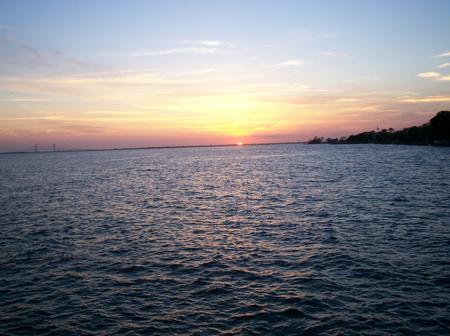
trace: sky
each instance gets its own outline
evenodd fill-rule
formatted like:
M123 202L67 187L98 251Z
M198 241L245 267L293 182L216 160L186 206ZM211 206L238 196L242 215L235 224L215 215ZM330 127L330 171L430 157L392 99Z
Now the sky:
M0 0L0 151L32 150L36 143L40 150L51 149L53 143L60 149L107 148L157 146L304 141L314 136L337 137L378 128L401 128L426 123L437 111L450 109L450 1L416 1L412 0L382 1L307 1L259 0L197 1L193 0L51 1Z

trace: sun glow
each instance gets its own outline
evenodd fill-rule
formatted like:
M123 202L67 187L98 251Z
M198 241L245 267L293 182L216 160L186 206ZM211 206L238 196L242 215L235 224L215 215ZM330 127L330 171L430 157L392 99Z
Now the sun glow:
M242 146L244 144L241 142L237 142L237 146Z

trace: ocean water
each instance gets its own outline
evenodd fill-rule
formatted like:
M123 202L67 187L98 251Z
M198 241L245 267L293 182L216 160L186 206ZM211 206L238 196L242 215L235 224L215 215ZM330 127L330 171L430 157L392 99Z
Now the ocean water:
M0 334L11 335L300 335L450 335L450 148L377 145L269 145L232 147L0 155Z

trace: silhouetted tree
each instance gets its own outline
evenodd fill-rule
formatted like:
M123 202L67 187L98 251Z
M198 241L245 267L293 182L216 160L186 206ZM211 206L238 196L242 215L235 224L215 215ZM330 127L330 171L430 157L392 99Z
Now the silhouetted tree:
M323 143L324 138L322 137L320 137L320 138L316 136L317 137L313 137L315 138L309 140L308 143L311 144L319 144Z
M450 111L440 111L437 115L430 120L431 129L433 133L433 134L436 138L436 140L450 140Z
M334 144L344 143L351 144L376 143L385 144L418 144L423 145L430 144L450 146L450 111L441 111L434 116L429 122L420 126L415 126L396 131L392 128L379 130L377 127L377 131L363 132L355 135L351 135L347 138L343 137L339 139L327 138L325 143ZM308 142L311 144L323 143L325 139L321 138L315 137Z

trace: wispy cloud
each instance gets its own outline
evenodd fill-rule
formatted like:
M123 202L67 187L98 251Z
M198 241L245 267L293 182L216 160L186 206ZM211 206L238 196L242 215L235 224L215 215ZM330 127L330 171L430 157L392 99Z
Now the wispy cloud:
M55 101L55 99L34 97L1 97L0 100L0 102L46 102L46 103Z
M156 43L171 44L185 45L189 45L193 47L205 47L226 48L234 48L238 45L233 41L215 40L204 39L206 40L197 39L199 40L179 40L159 41L155 41Z
M343 103L351 103L359 101L359 98L338 98L337 100L336 98L336 102Z
M217 72L217 69L213 68L204 68L206 69L193 70L182 72L181 75L201 75L206 74L213 73Z
M35 88L48 87L50 92L53 89L61 88L80 90L89 86L99 88L103 86L142 86L165 85L190 84L196 83L200 80L193 78L183 78L175 76L174 77L164 76L160 74L142 72L144 73L135 73L111 74L105 73L105 75L76 75L68 76L38 77L0 77L0 89L5 88L13 84L21 85L30 89Z
M421 78L429 78L433 79L441 77L441 74L437 72L421 72L423 73L418 73L417 76Z
M450 102L450 96L429 96L425 97L413 98L408 98L400 99L400 102L407 103L427 103L446 102Z
M338 33L334 32L318 31L314 29L310 29L306 28L308 29L301 29L295 30L290 33L289 38L291 41L294 40L301 43L306 43L319 40L330 39L335 39L340 37L341 35Z
M211 68L188 69L178 68L166 68L164 69L130 69L90 72L61 75L52 75L42 76L32 75L0 76L0 91L10 92L14 95L6 100L11 101L19 95L35 100L35 95L51 95L52 98L83 97L82 99L101 100L108 96L114 96L107 99L119 100L124 96L139 96L145 91L145 100L152 95L166 94L173 92L180 92L188 86L190 92L199 91L205 91L200 86L210 82L209 75L213 76L216 81L228 81L227 72L221 75L221 69Z
M268 67L300 67L304 65L304 61L297 59L293 60L290 60L283 62L271 65L266 66Z
M158 56L163 55L186 54L200 55L224 52L232 48L237 47L235 43L230 41L214 40L157 40L153 42L154 47L151 48L154 50L148 50L126 51L98 54L102 56L122 56L135 57ZM172 47L168 48L167 44L172 45ZM160 45L166 45L165 49ZM159 45L159 48L156 46Z
M218 40L178 40L174 41L161 41L158 43L180 44L185 46L180 47L161 50L141 51L128 53L129 56L137 57L148 56L168 55L173 54L194 54L198 55L216 53L230 48L234 48L236 45L234 42Z
M345 79L341 82L346 83L355 83L367 81L378 79L379 79L379 76L363 76L359 77L356 77Z
M321 52L320 55L328 57L341 58L345 58L349 57L349 55L345 53L332 52L328 51L323 51L325 52Z
M433 56L437 58L450 57L450 51L446 52Z
M14 30L15 28L11 26L4 25L0 25L0 30Z
M444 64L440 64L436 67L439 69L444 69L450 67L450 63L442 63Z
M6 31L44 31L47 30L43 28L31 27L19 27L15 26L3 25L0 24L0 32L1 30Z
M442 75L441 73L435 72L423 72L425 73L421 73L417 74L418 77L435 80L440 81L450 81L450 75Z
M94 70L103 69L106 67L95 63L85 61L76 57L70 56L63 52L58 50L49 51L38 49L31 45L19 41L13 36L0 36L0 66L3 65L11 66L15 68L26 68L27 70L35 68L69 69L72 70Z
M445 68L450 67L450 63L444 63L439 65L438 64L437 68L441 69Z
M151 56L166 55L173 54L209 54L218 52L219 50L215 48L203 47L187 47L185 48L178 48L162 50L154 51L145 51L133 52L129 53L129 55L134 57Z
M198 43L204 46L211 47L226 47L233 48L237 45L233 42L216 40L201 40L199 41L190 41L194 43L194 44Z

